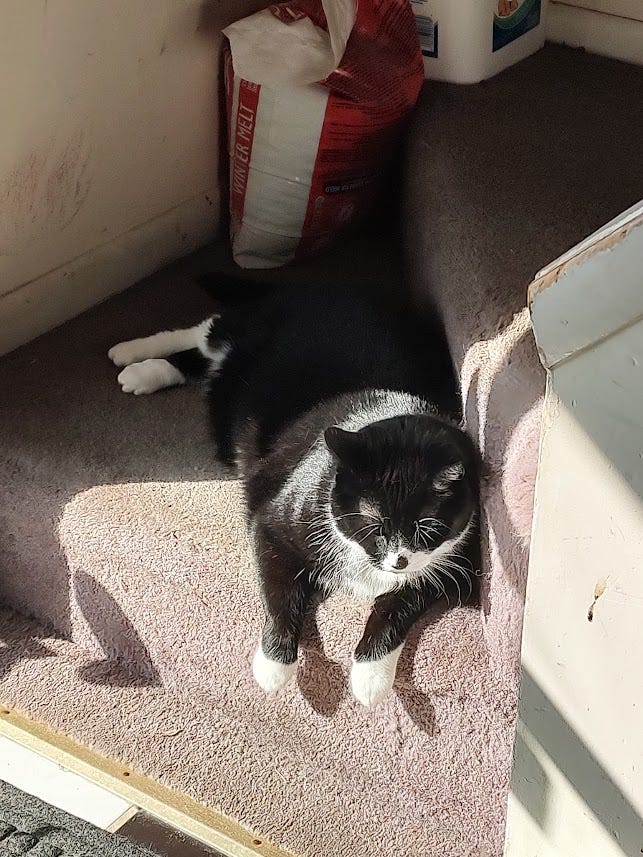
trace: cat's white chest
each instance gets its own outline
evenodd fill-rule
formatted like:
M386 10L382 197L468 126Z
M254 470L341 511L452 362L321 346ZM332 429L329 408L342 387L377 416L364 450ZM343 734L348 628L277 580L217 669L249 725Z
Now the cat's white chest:
M322 578L328 589L337 592L342 592L358 599L371 602L380 596L399 588L403 584L405 576L382 570L371 562L363 550L346 541L338 557L335 553L335 561L322 570Z
M383 572L373 566L364 574L361 570L357 573L349 571L343 576L340 585L340 590L360 600L372 601L378 597L398 588L400 582L395 575L389 572Z

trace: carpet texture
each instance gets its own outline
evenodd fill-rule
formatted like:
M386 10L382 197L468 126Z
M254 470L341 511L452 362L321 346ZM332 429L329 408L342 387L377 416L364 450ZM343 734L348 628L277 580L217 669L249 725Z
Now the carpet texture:
M159 857L149 850L134 845L119 835L107 833L3 782L0 782L0 855L23 857Z
M194 321L211 309L190 275L201 268L226 268L230 261L210 250L169 269L0 361L0 518L2 522L0 600L8 609L0 614L0 699L231 817L294 854L328 856L500 857L515 715L518 655L543 379L524 310L526 287L537 268L643 195L633 154L641 138L635 120L643 72L557 47L549 49L482 86L428 85L411 135L404 183L405 279L420 303L437 305L444 316L456 364L461 373L469 427L484 448L487 472L483 495L485 550L484 608L433 613L417 628L401 659L396 694L371 713L352 701L346 682L352 654L367 608L346 599L332 598L307 627L297 684L269 700L253 684L248 663L262 623L244 531L239 486L213 462L198 391L186 387L136 399L120 393L105 353L118 340ZM394 244L377 235L347 243L322 260L280 272L284 280L328 278L386 282L389 288L403 288Z
M331 855L414 853L419 843L427 854L494 855L501 839L515 696L490 681L479 612L471 608L430 616L415 633L402 658L396 696L371 713L352 701L347 682L352 654L369 608L347 599L331 599L307 629L297 684L270 700L253 683L249 661L263 621L243 525L240 486L213 462L198 389L179 388L147 398L122 395L105 352L115 340L175 323L200 318L211 306L188 279L189 270L211 266L208 252L133 289L4 359L1 408L9 452L3 465L14 469L4 508L13 554L3 557L7 571L23 556L19 574L5 574L3 586L27 611L31 590L40 592L39 617L70 636L70 642L48 636L35 624L5 612L0 625L0 698L234 818L293 853ZM386 244L349 242L344 253L305 269L307 276L328 276L328 266L338 266L337 276L385 277L393 287L397 270ZM49 534L49 547L38 552L30 535L39 529ZM46 597L62 589L67 598ZM28 560L20 552L35 547Z
M484 632L494 677L509 688L516 686L544 381L525 305L526 290L536 271L643 197L643 69L559 46L548 45L541 52L491 80L476 86L434 85L425 87L411 134L406 164L404 203L405 257L417 301L435 307L444 319L454 361L460 375L468 427L485 455L486 477L482 492L483 531L486 574L483 584Z

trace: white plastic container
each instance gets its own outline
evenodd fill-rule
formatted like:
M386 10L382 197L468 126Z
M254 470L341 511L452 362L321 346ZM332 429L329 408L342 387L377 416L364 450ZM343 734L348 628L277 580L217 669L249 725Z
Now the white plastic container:
M547 0L410 0L415 15L424 58L425 74L427 78L460 83L475 83L490 77L530 55L543 46L545 38L544 22Z

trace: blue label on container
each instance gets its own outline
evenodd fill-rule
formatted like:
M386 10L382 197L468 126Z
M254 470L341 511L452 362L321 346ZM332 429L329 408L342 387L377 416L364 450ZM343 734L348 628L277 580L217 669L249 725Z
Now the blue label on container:
M541 10L541 0L498 0L498 12L494 14L493 29L493 39L492 43L494 52L500 49L537 26L540 22Z
M423 48L422 51L423 55L434 58L438 58L438 25L436 21L433 26L433 45L432 49Z
M438 26L437 22L433 22L430 18L423 18L417 17L416 22L423 56L437 58L438 56Z
M438 56L438 27L437 23L430 15L430 4L429 0L411 0L412 8L415 16L416 26L421 48L423 56L437 58Z

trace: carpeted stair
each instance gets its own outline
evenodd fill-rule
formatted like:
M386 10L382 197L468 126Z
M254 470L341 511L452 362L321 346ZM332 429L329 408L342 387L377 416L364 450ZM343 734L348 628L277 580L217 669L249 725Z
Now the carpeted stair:
M0 700L222 812L294 854L328 856L500 857L516 707L519 640L538 440L539 410L544 381L524 310L527 284L538 268L643 195L640 155L642 71L552 46L537 56L479 87L427 86L411 135L404 182L405 274L401 273L395 242L376 235L349 241L326 258L279 273L297 283L312 278L377 281L396 289L409 282L420 304L440 307L461 376L469 426L485 450L483 607L435 612L422 623L404 653L395 695L374 711L365 711L349 697L347 674L366 608L343 598L330 599L307 630L297 684L269 700L253 684L248 664L262 621L244 530L238 484L214 463L198 388L183 388L135 399L120 392L105 352L116 341L201 319L212 305L192 281L194 272L231 264L217 249L197 254L0 360L0 604Z

